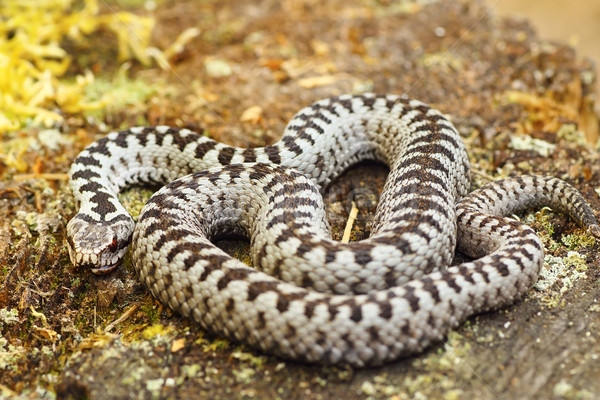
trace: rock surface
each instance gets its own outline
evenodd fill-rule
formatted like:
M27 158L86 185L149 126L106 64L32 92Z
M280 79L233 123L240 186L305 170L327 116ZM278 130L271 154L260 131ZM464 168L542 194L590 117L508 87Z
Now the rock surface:
M360 370L302 365L259 354L247 348L203 333L192 323L160 307L136 279L127 263L115 274L101 278L71 268L66 250L65 225L76 209L64 181L19 180L10 171L4 170L0 188L0 392L34 397L87 398L279 398L284 399L373 398L398 399L421 398L597 398L600 394L600 249L566 217L545 210L522 217L542 235L547 250L547 270L542 282L522 299L507 308L470 319L438 345L417 356L379 368ZM155 41L165 49L184 28L197 27L199 35L172 59L173 71L137 70L136 75L149 81L167 80L170 91L155 94L149 104L116 111L103 121L114 129L140 124L167 124L208 131L215 139L241 146L258 146L276 141L288 120L296 111L320 98L356 91L404 93L428 103L450 115L467 142L474 170L474 185L509 174L538 173L562 177L578 187L595 210L600 210L600 165L597 144L599 123L593 111L595 78L591 62L579 59L569 46L540 39L527 22L495 17L480 1L360 1L323 0L242 2L228 1L164 2L156 11ZM352 168L330 189L327 198L335 234L340 237L353 193L362 212L354 232L354 239L368 235L369 215L387 170L374 163ZM65 172L75 156L94 136L97 129L86 122L73 121L74 143L43 154L54 161L55 172ZM132 190L123 200L136 210L149 193ZM97 43L100 61L111 67L110 50ZM224 247L244 258L244 243L223 243Z

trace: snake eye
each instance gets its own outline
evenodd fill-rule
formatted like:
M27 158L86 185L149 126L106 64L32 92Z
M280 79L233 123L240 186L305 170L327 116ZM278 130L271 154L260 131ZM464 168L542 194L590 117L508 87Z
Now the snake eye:
M112 251L113 251L117 249L117 242L116 237L113 237L111 244L107 247Z

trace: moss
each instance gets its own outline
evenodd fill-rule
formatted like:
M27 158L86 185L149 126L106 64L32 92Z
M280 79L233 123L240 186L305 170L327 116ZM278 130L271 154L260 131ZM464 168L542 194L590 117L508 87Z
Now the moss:
M141 337L148 340L154 338L158 336L163 336L172 335L174 331L173 327L164 325L160 323L156 323L144 329L141 333Z
M206 352L210 352L220 350L225 350L230 348L232 343L228 340L223 338L217 338L207 343L203 346L203 350Z
M0 2L0 14L5 17L0 22L0 54L10 54L0 68L0 86L4 95L0 100L0 132L15 130L26 125L44 126L49 127L64 121L63 113L76 113L104 107L107 103L107 98L91 99L85 95L85 89L94 79L90 70L76 77L65 77L71 62L68 52L62 46L65 41L82 44L89 40L86 36L104 29L111 31L118 37L119 55L122 60L135 58L148 65L150 61L147 50L153 19L123 12L100 15L97 0L89 0L84 2L41 0L34 2L24 2L9 0ZM61 111L55 112L57 105ZM127 19L129 24L122 24Z
M151 324L157 324L160 320L160 310L161 308L156 306L156 304L153 300L151 303L147 304L146 303L141 305L140 310L141 312L145 314Z
M84 114L88 117L92 117L102 121L109 115L124 109L129 109L132 113L137 108L145 108L150 98L157 93L161 93L161 97L167 95L169 91L168 87L163 81L155 81L151 83L144 79L131 79L127 76L127 72L129 65L124 65L119 70L115 77L101 77L96 79L85 87L85 95L91 99L103 99L106 104L104 107L93 110L87 110ZM147 125L148 121L140 118L137 122L138 125Z
M585 134L582 130L578 129L576 124L572 123L567 123L562 125L561 125L556 134L557 138L564 140L570 143L575 143L580 146L584 147L588 145L585 136Z
M361 383L360 391L370 399L387 398L392 398L401 394L409 398L421 399L438 398L451 400L463 398L465 394L462 383L472 381L475 376L475 372L469 365L469 360L472 356L471 346L464 336L455 331L451 331L448 335L443 346L436 351L430 351L422 358L413 360L411 368L420 373L400 379L390 376L388 372L379 373L372 378Z
M518 150L535 151L539 153L542 157L548 157L556 149L556 145L543 140L533 138L527 135L522 135L512 134L509 145L512 149ZM529 168L529 164L524 164Z
M15 324L19 322L19 314L17 310L13 309L1 308L0 311L0 332L6 326L14 325Z
M573 287L574 282L587 276L586 272L588 268L585 257L578 253L573 251L569 251L566 257L557 257L549 254L545 256L543 267L538 280L533 287L542 292L541 297L542 302L551 308L562 306L564 305L563 294ZM558 284L557 288L554 284Z
M18 367L18 361L19 361L25 358L28 352L24 347L20 346L15 346L11 344L4 338L0 336L0 370L12 371L16 371Z
M546 249L552 252L559 248L560 244L555 241L553 237L555 231L554 222L556 217L552 210L548 207L544 207L537 211L529 213L524 216L523 222L524 222L530 225L535 229L538 236L542 241Z
M141 188L137 187L125 191L119 195L119 199L125 208L130 214L135 221L137 221L137 218L148 199L151 197L154 192L154 190L146 188Z
M581 250L585 248L592 248L596 243L596 239L582 229L578 232L573 234L562 235L561 242L565 245L567 249L573 251L577 251Z
M248 363L254 367L261 367L264 365L266 358L265 356L258 356L250 352L243 351L243 347L239 347L239 348L235 350L232 354L232 358Z

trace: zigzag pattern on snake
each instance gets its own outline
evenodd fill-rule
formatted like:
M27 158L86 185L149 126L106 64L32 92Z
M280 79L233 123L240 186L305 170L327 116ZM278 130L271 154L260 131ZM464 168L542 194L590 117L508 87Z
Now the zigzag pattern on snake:
M155 194L143 209L133 235L132 261L137 274L156 298L174 310L191 317L204 328L286 358L329 364L376 365L419 351L472 314L502 306L521 296L537 278L543 259L543 246L531 228L502 216L543 203L564 211L599 238L600 231L592 212L576 189L559 179L527 176L496 182L466 196L470 185L468 157L458 132L442 114L417 101L398 96L365 94L341 96L317 102L294 115L278 143L263 148L245 149L225 145L193 132L165 127L133 129L111 134L87 147L74 162L70 172L72 189L81 207L67 226L72 263L91 266L95 273L106 273L119 262L131 240L134 222L116 198L120 190L131 184L172 182ZM331 240L320 193L347 167L366 158L386 163L390 169L377 210L370 239L345 245ZM255 269L251 268L215 247L210 240L224 234L240 234L250 238ZM466 254L480 259L449 267L456 246Z

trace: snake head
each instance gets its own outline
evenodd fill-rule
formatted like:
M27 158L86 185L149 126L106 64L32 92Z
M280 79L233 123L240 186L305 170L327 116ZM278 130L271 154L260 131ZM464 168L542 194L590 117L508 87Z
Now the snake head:
M600 226L597 224L593 224L589 226L588 229L591 234L598 239L600 239Z
M119 264L125 253L130 240L134 225L133 220L121 220L113 223L90 221L89 217L79 213L67 224L67 233L69 248L69 253L72 264L77 267L80 266L90 268L93 273L98 274L105 274L111 271Z

